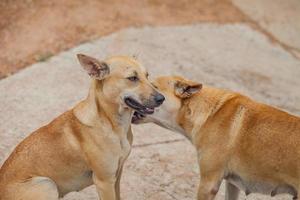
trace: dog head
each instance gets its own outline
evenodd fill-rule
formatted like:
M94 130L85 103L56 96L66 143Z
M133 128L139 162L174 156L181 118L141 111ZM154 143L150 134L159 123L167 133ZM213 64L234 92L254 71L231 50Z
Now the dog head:
M163 95L158 92L148 80L148 74L144 67L133 58L124 56L118 56L112 57L103 61L100 61L94 58L82 54L78 54L78 59L80 63L90 76L92 78L97 82L96 93L101 93L101 97L109 99L110 103L119 105L126 109L132 109L138 113L145 115L154 113L154 108L161 105L165 99Z
M156 110L153 115L150 116L146 115L142 115L138 113L134 113L132 120L132 122L136 124L141 123L153 122L159 125L167 128L173 130L181 131L176 120L179 112L184 102L185 101L190 98L201 90L202 84L176 76L165 76L157 78L153 83L153 86L159 90L165 97L165 101L163 105Z

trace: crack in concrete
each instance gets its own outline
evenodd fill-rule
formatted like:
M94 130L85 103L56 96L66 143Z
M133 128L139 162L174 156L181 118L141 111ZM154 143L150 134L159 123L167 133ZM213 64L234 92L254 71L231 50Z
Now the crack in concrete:
M152 193L148 196L145 198L148 199L154 195L158 192L163 192L172 198L172 199L179 200L178 198L171 193L167 191L164 187L168 186L172 183L171 182L168 184L163 186L161 185L157 185L155 181L154 183L152 180L145 180L149 183L155 186L156 188L157 186L157 190L153 193ZM174 193L176 193L175 191Z
M133 148L139 148L151 146L164 144L168 144L178 142L184 141L186 139L173 139L175 140L170 140L162 141L158 142L148 143L133 145Z
M273 43L277 44L286 51L292 56L298 60L300 60L300 49L297 48L292 46L288 45L281 41L277 38L271 33L263 28L257 21L253 20L250 16L245 13L237 6L234 3L230 2L232 6L236 9L243 15L246 20L245 23L255 30L256 30L267 37L271 43ZM298 53L295 53L296 52Z
M273 35L262 27L255 21L251 19L252 22L250 22L250 26L256 30L263 34L268 38L271 43L273 43L277 44L285 50L295 58L299 60L300 60L300 56L297 56L299 55L295 53L292 51L298 52L300 55L300 50L298 48L294 47L291 46L286 44L278 39Z
M171 197L172 199L179 200L178 198L177 198L169 192L162 188L161 191L165 193Z

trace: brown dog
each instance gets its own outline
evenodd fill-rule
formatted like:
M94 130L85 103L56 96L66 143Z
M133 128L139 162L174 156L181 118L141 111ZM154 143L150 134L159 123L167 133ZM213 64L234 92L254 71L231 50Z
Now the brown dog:
M198 200L209 200L214 199L222 180L226 179L226 200L236 200L240 189L248 194L252 192L273 195L281 193L290 193L295 199L300 189L300 118L266 105L254 101L240 94L209 87L202 88L201 84L178 77L159 77L154 83L155 87L165 96L166 101L153 115L147 116L136 113L133 118L133 123L153 122L161 126L181 133L189 139L196 148L199 162L201 179L198 194Z
M47 125L37 130L19 144L3 165L0 171L0 200L56 200L69 192L80 190L94 183L102 200L120 200L119 187L123 164L130 152L132 143L131 120L134 110L144 114L152 114L155 108L164 102L164 97L156 91L147 79L147 72L135 59L127 57L113 57L102 62L84 55L78 55L78 59L83 67L93 79L91 85L88 97L77 105L71 110L66 112Z

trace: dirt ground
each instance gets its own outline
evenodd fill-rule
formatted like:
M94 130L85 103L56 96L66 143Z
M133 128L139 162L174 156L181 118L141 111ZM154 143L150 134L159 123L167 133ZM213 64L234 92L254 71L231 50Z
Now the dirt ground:
M161 0L88 0L84 1L78 0L65 0L67 1L55 0L44 1L38 0L0 0L0 78L5 77L32 63L45 60L58 52L70 48L88 40L97 38L130 26L136 27L148 25L150 26L163 25L177 25L201 22L233 23L240 22L252 22L241 11L232 4L230 0L183 0L179 1L169 0L159 1Z

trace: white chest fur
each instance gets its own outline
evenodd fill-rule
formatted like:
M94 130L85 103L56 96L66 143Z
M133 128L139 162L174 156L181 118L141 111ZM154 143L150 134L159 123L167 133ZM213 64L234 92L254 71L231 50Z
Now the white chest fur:
M121 150L120 159L123 161L127 158L131 150L131 145L127 137L121 137L120 140L120 148Z

